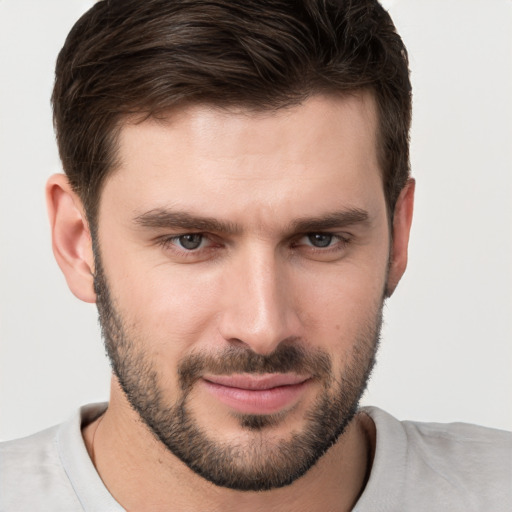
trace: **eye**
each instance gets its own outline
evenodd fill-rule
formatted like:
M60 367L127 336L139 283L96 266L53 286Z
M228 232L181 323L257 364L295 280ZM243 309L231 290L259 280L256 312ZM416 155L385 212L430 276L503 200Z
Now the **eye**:
M311 233L305 236L312 246L319 248L329 247L333 241L334 235L329 233ZM336 239L337 242L337 236Z
M317 232L311 232L303 235L292 244L292 248L300 251L303 256L309 259L320 261L336 261L345 256L352 239L350 235L343 233Z
M224 246L222 239L208 233L193 232L160 237L156 241L158 246L163 248L165 255L173 261L180 263L196 263L214 259L220 255Z
M192 251L200 248L203 243L204 239L203 235L199 233L189 233L191 234L186 234L178 236L174 238L174 242L182 248L188 251Z

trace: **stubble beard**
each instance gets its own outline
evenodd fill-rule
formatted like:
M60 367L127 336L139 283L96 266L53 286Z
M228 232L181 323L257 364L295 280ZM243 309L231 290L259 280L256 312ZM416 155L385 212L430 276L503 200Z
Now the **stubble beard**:
M196 473L216 485L242 491L264 491L289 485L307 472L340 437L355 415L375 362L382 321L382 306L361 329L341 374L337 378L333 375L331 357L321 350L306 350L296 339L281 343L273 354L263 356L245 348L231 346L215 354L191 354L178 363L179 396L171 407L161 386L162 379L140 340L127 333L126 323L115 308L98 253L94 281L100 323L107 353L113 370L129 403L152 433L172 453ZM313 404L305 414L303 429L291 432L288 438L280 439L272 434L272 427L285 421L286 413L265 415L238 414L237 419L247 441L215 441L199 424L190 411L190 393L201 374L260 373L275 373L291 372L310 375L320 384L321 390Z

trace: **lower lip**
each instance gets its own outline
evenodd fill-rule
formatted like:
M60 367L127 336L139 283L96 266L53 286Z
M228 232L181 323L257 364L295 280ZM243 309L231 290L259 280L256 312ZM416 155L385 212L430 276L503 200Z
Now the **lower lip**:
M284 409L292 406L296 403L307 386L309 381L305 381L301 383L292 385L280 386L273 388L261 390L252 390L230 387L205 380L202 381L209 392L213 395L221 402L240 413L247 414L272 414Z

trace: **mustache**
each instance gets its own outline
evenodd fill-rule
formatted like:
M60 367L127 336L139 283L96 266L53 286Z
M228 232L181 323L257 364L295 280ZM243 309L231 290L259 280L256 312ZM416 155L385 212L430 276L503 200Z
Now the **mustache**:
M227 347L216 354L206 353L200 353L192 354L181 360L178 366L178 376L182 390L187 391L203 374L208 373L219 375L228 375L238 373L266 374L271 373L295 373L329 381L332 376L332 365L330 355L320 350L307 350L296 344L282 343L269 356L256 353L250 349L237 346Z

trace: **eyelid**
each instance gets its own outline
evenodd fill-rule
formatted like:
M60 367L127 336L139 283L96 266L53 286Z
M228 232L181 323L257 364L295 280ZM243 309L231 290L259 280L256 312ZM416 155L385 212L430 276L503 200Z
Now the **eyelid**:
M173 253L175 257L192 263L202 261L221 254L216 250L226 245L226 241L213 234L204 232L191 230L191 231L162 236L156 239L156 243L166 251ZM298 251L304 252L305 258L307 254L321 258L337 258L342 256L354 237L350 233L344 232L318 231L313 232L301 233L290 237L290 241L288 246L293 252ZM195 249L189 249L181 248L176 242L179 238L187 235L200 235L205 239L200 242L205 245ZM333 238L333 243L325 247L317 247L309 243L300 242L301 240L315 234L325 235Z
M205 233L197 231L190 231L182 233L162 236L157 239L157 244L161 246L165 249L169 249L171 248L178 253L186 255L192 255L208 249L214 243L212 240L212 235ZM182 237L189 235L199 235L203 237L200 247L196 249L190 249L180 248L176 242ZM203 244L206 241L211 243L204 247Z
M353 237L347 233L339 233L327 231L315 231L313 232L303 233L295 237L295 241L298 242L303 239L307 238L312 235L320 235L329 236L336 240L340 243L346 244L350 242ZM333 245L330 245L325 248L320 247L316 247L311 244L303 244L316 249L324 250L333 247Z

